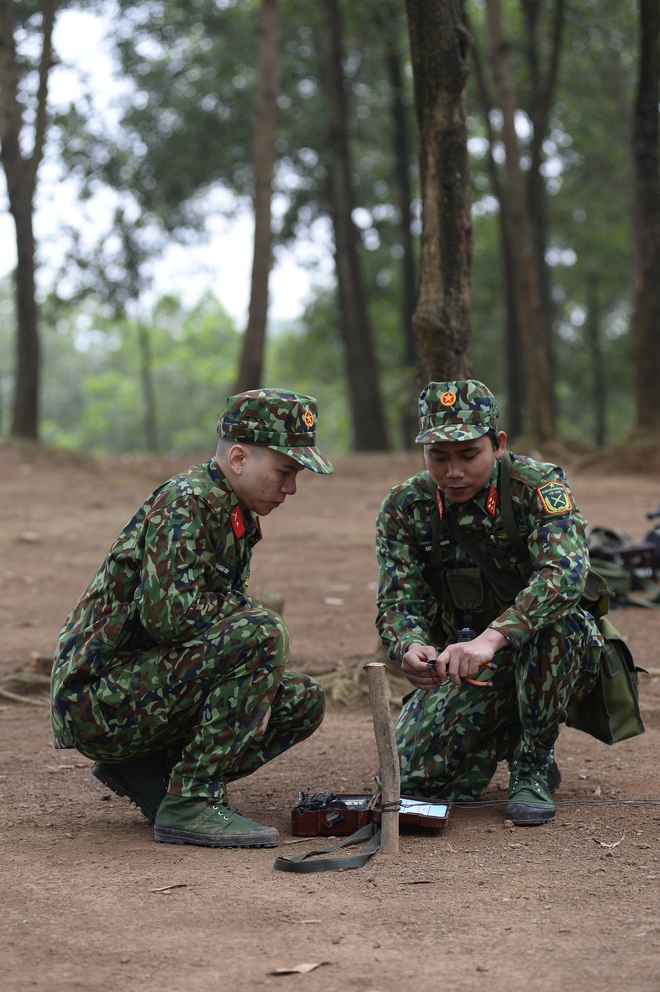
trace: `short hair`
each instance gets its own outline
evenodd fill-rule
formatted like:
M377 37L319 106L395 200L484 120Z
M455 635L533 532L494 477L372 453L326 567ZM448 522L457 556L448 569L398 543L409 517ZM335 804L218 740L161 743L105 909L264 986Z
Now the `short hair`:
M498 440L496 435L496 431L492 428L487 431L487 435L490 439L494 450L498 450L500 448L500 444Z
M268 449L267 445L234 440L219 436L217 440L216 449L216 456L222 458L226 456L231 448L237 444L251 449L260 454L264 451Z

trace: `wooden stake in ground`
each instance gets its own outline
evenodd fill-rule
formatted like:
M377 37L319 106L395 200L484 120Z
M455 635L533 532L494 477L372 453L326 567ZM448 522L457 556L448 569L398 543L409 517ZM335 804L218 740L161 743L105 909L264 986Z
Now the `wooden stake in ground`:
M382 809L381 818L381 852L386 853L398 853L400 786L400 768L391 715L385 665L381 663L371 662L365 666L370 697L373 721L380 768Z

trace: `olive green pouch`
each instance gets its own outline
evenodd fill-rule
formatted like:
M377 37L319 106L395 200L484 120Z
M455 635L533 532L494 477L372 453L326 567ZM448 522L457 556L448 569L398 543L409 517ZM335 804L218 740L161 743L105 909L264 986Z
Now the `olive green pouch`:
M585 732L608 745L642 734L645 730L640 711L638 692L638 673L646 671L636 666L629 648L621 634L605 616L596 621L605 641L601 656L597 680L591 692L585 697L568 703L566 725Z

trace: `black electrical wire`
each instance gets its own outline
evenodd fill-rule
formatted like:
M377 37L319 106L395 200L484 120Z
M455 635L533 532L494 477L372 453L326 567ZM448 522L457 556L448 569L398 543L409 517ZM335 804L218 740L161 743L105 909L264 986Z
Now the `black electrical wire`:
M576 800L556 801L555 807L584 806L638 805L660 805L660 799L639 797L637 798L607 799L596 798L589 800ZM451 802L447 804L454 808L471 809L495 807L508 804L508 799L501 800L490 800L471 802ZM435 803L441 800L434 800Z

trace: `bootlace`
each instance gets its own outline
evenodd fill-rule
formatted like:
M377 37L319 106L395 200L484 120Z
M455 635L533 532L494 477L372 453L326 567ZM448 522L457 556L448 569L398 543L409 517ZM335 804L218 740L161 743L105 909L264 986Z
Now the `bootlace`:
M541 769L536 769L517 767L511 768L511 777L510 794L520 790L528 789L546 798L550 797L545 773Z
M236 813L235 808L225 803L214 802L216 803L212 803L212 809L222 817L226 821L230 821L232 813Z

